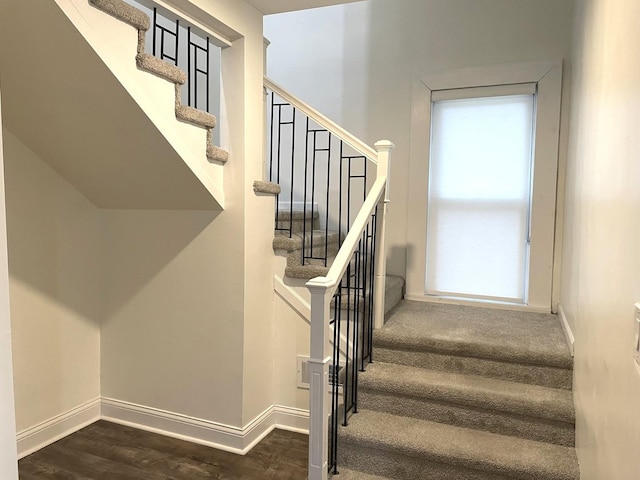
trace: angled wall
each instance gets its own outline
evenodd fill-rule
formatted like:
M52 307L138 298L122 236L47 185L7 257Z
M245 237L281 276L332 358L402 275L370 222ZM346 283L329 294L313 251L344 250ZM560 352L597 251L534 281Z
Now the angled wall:
M9 130L4 128L4 144L7 220L16 419L21 454L38 445L37 435L29 439L36 430L54 418L90 404L100 396L100 325L102 310L102 241L99 210ZM95 407L94 417L100 412Z

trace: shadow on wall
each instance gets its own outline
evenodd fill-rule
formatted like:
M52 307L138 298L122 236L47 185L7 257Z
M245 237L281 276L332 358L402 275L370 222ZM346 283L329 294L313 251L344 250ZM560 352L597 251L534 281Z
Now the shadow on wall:
M157 299L162 302L167 300L167 296L176 295L175 302L184 304L193 293L192 288L198 285L202 288L209 288L216 279L215 268L207 264L216 260L206 257L207 250L213 251L217 246L211 242L207 243L211 237L205 233L221 212L203 211L130 211L106 210L104 214L105 237L108 243L108 247L105 257L107 264L107 282L108 302L105 308L105 319L109 319L147 288L157 293L164 291L165 299Z
M22 314L38 315L36 305L72 310L91 323L99 324L108 313L110 304L114 308L132 298L190 244L221 212L201 211L173 211L169 212L100 210L88 200L8 130L3 129L9 264L10 276L15 288L20 284L20 301L12 297L12 309L20 309ZM134 222L125 230L119 230L118 218L131 218ZM115 270L116 265L129 265L124 271ZM118 287L114 295L113 284Z

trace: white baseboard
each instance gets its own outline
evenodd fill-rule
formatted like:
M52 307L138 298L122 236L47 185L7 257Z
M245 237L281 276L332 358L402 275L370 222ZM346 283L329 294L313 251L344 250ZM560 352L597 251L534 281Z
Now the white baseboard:
M575 339L573 333L569 324L562 305L558 305L558 312L561 322L562 328L572 356L574 356L574 347Z
M274 420L275 428L309 435L309 411L285 406L274 406Z
M244 455L274 428L273 418L273 406L266 410L243 428L225 425L210 421L140 405L109 398L102 398L102 419L140 429L238 454Z
M427 303L432 303L458 305L501 310L524 311L538 313L549 313L550 308L546 306L542 307L520 304L495 302L479 300L450 298L448 297L441 297L433 295L428 296L424 295L410 294L405 293L404 299L413 301L417 301Z
M39 424L17 433L17 442L18 458L20 459L62 438L71 434L100 419L101 413L101 403L100 398L96 398Z
M308 434L309 412L305 410L283 406L271 406L243 428L235 427L197 418L109 398L97 398L67 412L17 434L18 456L22 458L100 419L191 442L242 455L247 453L275 428L285 430Z

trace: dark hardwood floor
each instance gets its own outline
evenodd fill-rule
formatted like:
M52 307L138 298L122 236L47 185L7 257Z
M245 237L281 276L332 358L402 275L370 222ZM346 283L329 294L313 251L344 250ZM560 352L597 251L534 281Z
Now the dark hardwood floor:
M104 421L99 421L19 461L19 476L21 480L191 480L208 479L231 480L306 480L308 436L276 429L246 455L242 456Z

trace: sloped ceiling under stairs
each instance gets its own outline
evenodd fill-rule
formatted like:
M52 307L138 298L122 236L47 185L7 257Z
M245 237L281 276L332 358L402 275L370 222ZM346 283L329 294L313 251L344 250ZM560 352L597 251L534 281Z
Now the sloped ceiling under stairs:
M53 1L22 0L1 3L0 8L0 81L3 122L6 127L98 207L118 209L180 209L219 210L218 204L140 108Z

